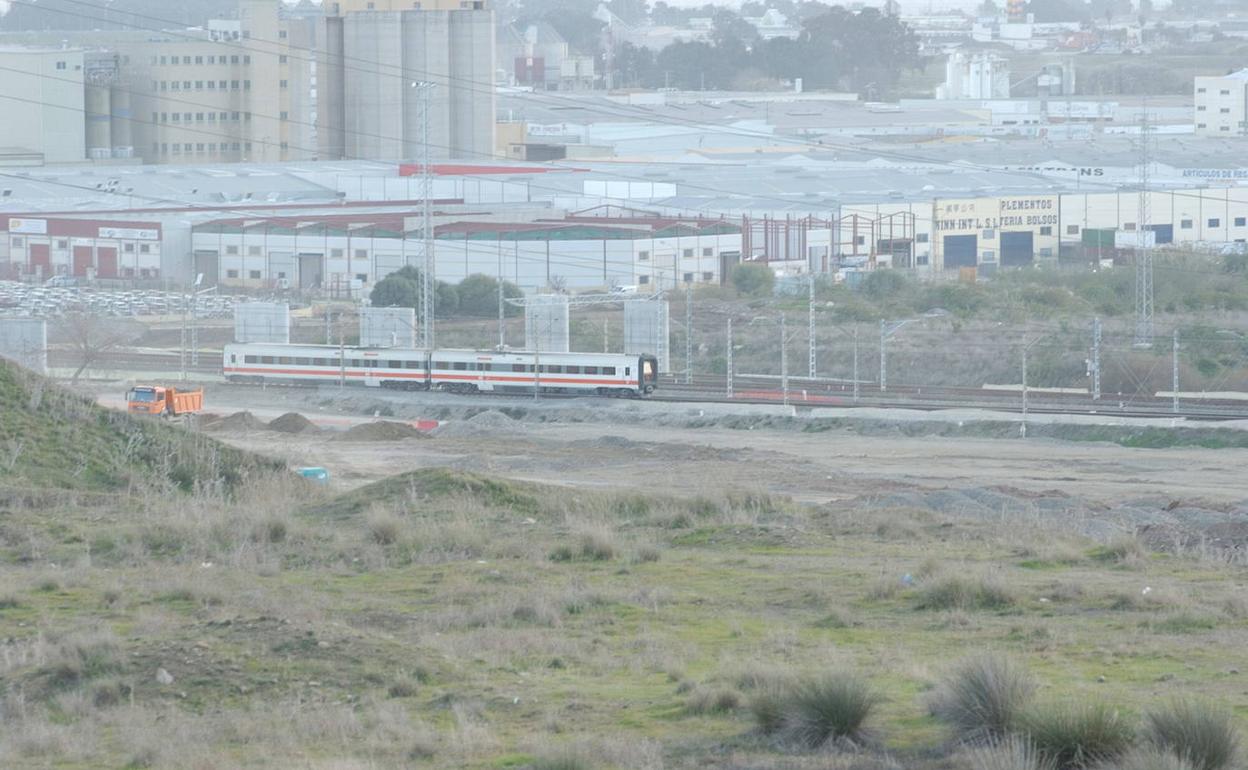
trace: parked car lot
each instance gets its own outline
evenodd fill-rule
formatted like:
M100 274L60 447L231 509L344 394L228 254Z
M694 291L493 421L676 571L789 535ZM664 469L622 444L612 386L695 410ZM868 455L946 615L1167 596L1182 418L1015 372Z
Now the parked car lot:
M183 312L185 295L172 292L149 290L103 290L86 287L58 285L36 285L0 280L0 316L55 318L71 313L81 312L104 317L127 317L173 315ZM230 318L235 298L228 295L205 294L197 297L197 318Z

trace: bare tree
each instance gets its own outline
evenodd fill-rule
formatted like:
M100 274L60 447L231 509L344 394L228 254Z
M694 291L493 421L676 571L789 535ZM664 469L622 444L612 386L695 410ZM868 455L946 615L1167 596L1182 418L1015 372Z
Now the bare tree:
M78 365L70 381L76 384L83 372L119 349L136 342L143 335L143 327L136 323L90 315L85 313L72 313L65 316L58 326L58 335L76 354Z

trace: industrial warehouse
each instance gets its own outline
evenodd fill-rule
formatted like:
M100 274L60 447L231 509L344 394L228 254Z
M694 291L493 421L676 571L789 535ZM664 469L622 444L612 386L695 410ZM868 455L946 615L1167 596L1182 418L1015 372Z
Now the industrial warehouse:
M572 289L633 285L670 288L690 283L720 283L737 262L765 262L780 274L838 274L845 269L897 268L934 278L971 266L986 274L998 268L1105 260L1135 246L1140 194L1119 184L1068 177L1068 166L1024 171L975 168L964 172L828 164L804 171L788 159L749 167L756 186L753 195L731 165L585 164L552 170L505 164L440 166L433 178L433 246L438 279L455 282L472 273L500 276L532 292L549 286L553 278ZM180 282L200 273L213 285L243 289L325 290L336 296L367 288L404 265L422 263L425 246L419 180L397 165L339 162L337 170L289 165L154 170L140 167L114 171L103 183L97 173L26 172L8 183L24 194L29 187L46 197L37 208L6 198L0 224L9 232L0 244L0 274L21 280L46 280L56 275L82 279ZM1233 169L1203 171L1220 179L1192 185L1197 169L1169 170L1148 194L1147 243L1217 252L1248 240L1248 189L1235 185ZM76 211L78 191L96 190L134 206ZM159 196L182 186L202 203L162 206ZM781 182L799 186L797 194L771 195L757 193ZM705 189L740 187L739 197L706 196Z

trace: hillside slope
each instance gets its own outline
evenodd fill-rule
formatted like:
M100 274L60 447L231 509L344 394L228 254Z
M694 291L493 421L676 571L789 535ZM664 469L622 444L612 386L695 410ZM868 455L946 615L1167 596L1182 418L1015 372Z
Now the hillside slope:
M221 444L213 440L152 419L139 419L103 408L7 361L0 360L0 484L83 490L108 490L169 485L188 490L199 484L221 484L232 488L251 472L278 469L278 464Z

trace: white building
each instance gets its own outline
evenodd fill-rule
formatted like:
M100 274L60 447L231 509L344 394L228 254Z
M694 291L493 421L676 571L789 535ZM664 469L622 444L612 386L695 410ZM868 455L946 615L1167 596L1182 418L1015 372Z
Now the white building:
M85 98L82 50L73 49L0 46L0 100L5 114L0 123L0 147L7 156L31 156L34 162L58 163L79 162L85 160Z
M1248 136L1248 68L1223 76L1199 76L1195 78L1195 125L1197 134L1220 136Z
M994 54L980 53L969 55L959 52L951 53L946 62L946 71L945 82L936 88L936 99L972 99L977 100L1010 98L1010 74L1007 60Z

